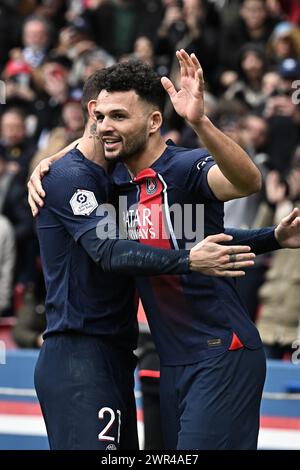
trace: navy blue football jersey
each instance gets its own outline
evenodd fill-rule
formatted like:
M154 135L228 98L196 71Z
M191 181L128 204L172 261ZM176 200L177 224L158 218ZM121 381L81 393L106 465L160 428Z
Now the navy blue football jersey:
M119 346L134 349L136 345L137 332L134 278L103 272L94 262L77 242L83 234L99 225L104 217L97 214L97 207L110 201L111 181L102 167L85 158L78 149L74 149L53 164L49 173L42 181L46 192L45 204L37 219L37 230L40 246L41 256L47 292L46 305L47 328L44 337L56 333L70 331L91 335L99 335L116 341Z
M186 275L142 277L136 279L138 289L161 360L162 365L182 365L196 362L203 358L220 354L229 349L236 349L243 346L255 349L261 347L261 341L257 330L250 318L236 290L234 279L207 276L197 273L191 273ZM208 171L215 162L206 149L184 149L169 144L164 152L151 167L142 171L132 180L123 164L119 163L114 172L114 181L121 196L127 196L127 210L123 209L120 219L129 238L138 242L167 249L186 249L206 236L223 232L223 203L216 199L208 184L207 177Z

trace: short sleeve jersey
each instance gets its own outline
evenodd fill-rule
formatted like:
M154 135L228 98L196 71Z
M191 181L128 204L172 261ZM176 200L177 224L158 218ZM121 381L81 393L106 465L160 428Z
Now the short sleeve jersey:
M196 362L204 358L224 353L228 350L243 345L253 349L261 347L260 337L245 308L237 292L234 279L208 276L197 273L191 273L186 275L145 277L137 278L137 286L160 357L162 365L183 365ZM151 167L141 171L133 180L121 162L115 169L114 177L120 196L126 197L127 207L120 218L128 237L138 242L167 249L185 249L206 236L223 232L223 204L213 195L207 180L208 171L215 163L206 149L184 149L169 144L164 152Z

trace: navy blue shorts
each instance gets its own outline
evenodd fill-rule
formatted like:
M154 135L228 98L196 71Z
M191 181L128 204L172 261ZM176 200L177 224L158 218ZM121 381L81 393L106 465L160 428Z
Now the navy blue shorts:
M97 337L70 333L59 334L46 338L41 350L35 371L35 386L46 425L50 448L57 450L81 449L94 450L117 449L123 450L138 449L135 397L134 396L134 372L136 364L136 359L132 352L120 350Z
M251 350L245 348L233 351L228 351L222 355L204 360L195 364L184 366L167 366L161 367L161 408L162 426L166 449L191 449L195 450L240 449L256 449L259 427L259 414L261 398L265 379L266 363L263 349Z

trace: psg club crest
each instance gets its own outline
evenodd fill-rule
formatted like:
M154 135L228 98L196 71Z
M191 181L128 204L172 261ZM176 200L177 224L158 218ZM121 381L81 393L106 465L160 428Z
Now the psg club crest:
M157 188L157 183L155 179L151 178L147 178L146 181L146 191L148 195L154 194Z

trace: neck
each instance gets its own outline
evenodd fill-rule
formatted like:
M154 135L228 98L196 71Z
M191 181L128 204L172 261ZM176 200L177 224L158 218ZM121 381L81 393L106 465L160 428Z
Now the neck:
M85 130L81 140L77 147L86 158L101 166L106 170L108 169L108 163L105 161L104 156L103 147L101 142L96 133L95 123L89 120L85 128Z
M131 174L135 176L141 171L145 169L150 167L162 154L167 147L165 142L163 138L159 135L156 136L150 139L145 149L141 153L131 156L125 163L127 168Z

